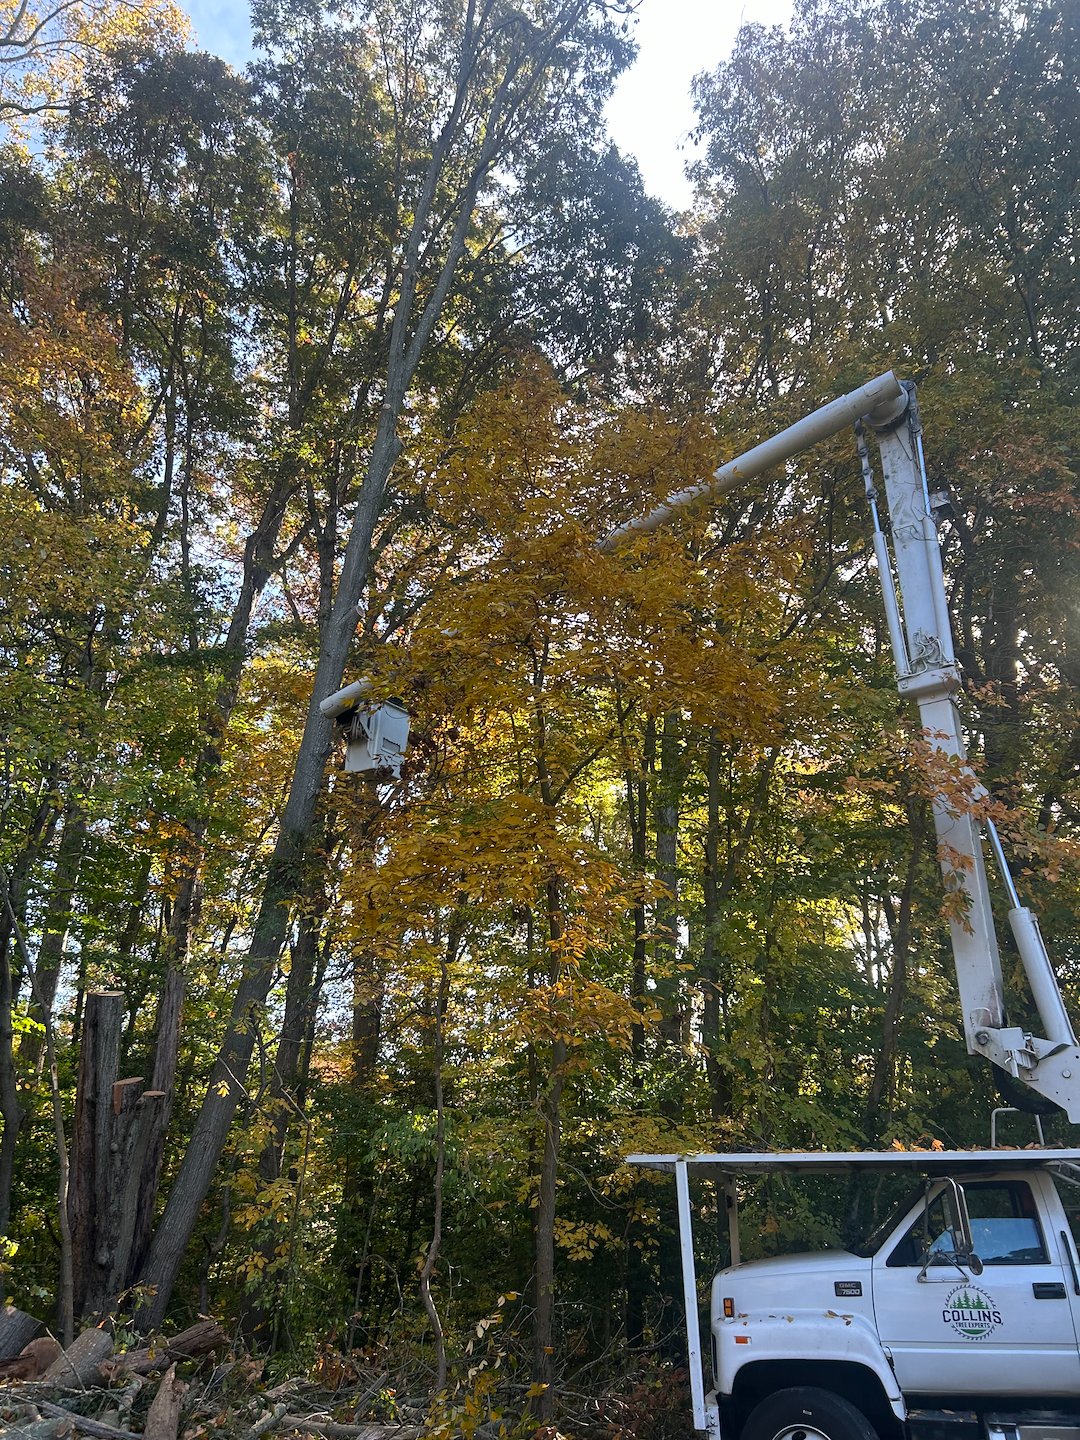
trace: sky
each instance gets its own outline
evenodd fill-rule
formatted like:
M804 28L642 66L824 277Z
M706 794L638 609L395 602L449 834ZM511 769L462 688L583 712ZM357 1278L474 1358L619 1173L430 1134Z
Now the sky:
M635 33L640 52L634 66L623 76L607 110L610 129L620 149L636 155L647 190L677 208L686 208L692 191L683 173L684 163L693 156L687 139L694 119L689 87L694 74L712 69L729 54L741 24L787 25L793 10L791 0L681 0L641 0Z
M692 191L682 171L691 153L688 139L693 120L689 83L696 72L712 69L729 54L737 31L742 23L788 24L793 0L640 0L636 29L639 54L634 66L623 77L607 109L611 134L621 149L637 157L647 189L677 209L688 205ZM199 45L241 68L250 54L250 33L246 0L186 0Z

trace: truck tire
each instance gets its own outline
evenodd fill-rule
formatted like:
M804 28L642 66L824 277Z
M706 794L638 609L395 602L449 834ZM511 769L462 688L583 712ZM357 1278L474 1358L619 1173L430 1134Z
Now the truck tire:
M763 1399L751 1412L743 1426L741 1440L878 1440L875 1430L863 1413L842 1396L818 1387L796 1387L777 1391Z

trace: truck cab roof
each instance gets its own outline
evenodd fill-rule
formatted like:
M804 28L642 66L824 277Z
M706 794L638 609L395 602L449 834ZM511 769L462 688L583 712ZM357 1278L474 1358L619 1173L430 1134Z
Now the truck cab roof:
M687 1154L631 1154L626 1157L627 1163L663 1171L673 1171L680 1162L689 1168L710 1170L718 1178L789 1171L849 1174L859 1172L872 1172L936 1176L965 1171L971 1173L1018 1171L1052 1167L1080 1166L1080 1149L1039 1147L1030 1149L922 1150L900 1150L841 1152L726 1152Z

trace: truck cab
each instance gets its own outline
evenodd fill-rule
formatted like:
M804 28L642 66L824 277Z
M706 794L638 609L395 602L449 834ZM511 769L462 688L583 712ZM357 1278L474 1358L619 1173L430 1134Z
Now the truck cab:
M631 1157L637 1163L674 1169L679 1186L688 1331L696 1324L696 1287L684 1266L693 1259L687 1166L710 1174L725 1199L733 1263L714 1276L710 1309L712 1388L694 1407L698 1427L717 1440L855 1440L992 1436L1003 1440L1080 1440L1080 1262L1065 1200L1080 1182L1080 1150L986 1150ZM910 1192L887 1219L857 1247L740 1262L738 1190L757 1174L781 1172L906 1175Z

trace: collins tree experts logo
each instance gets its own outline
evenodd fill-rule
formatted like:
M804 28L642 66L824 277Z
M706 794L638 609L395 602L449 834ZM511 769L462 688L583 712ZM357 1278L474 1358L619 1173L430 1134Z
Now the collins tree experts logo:
M957 1286L948 1294L942 1312L942 1319L965 1339L982 1339L990 1335L1002 1322L1002 1316L987 1292L969 1282Z

